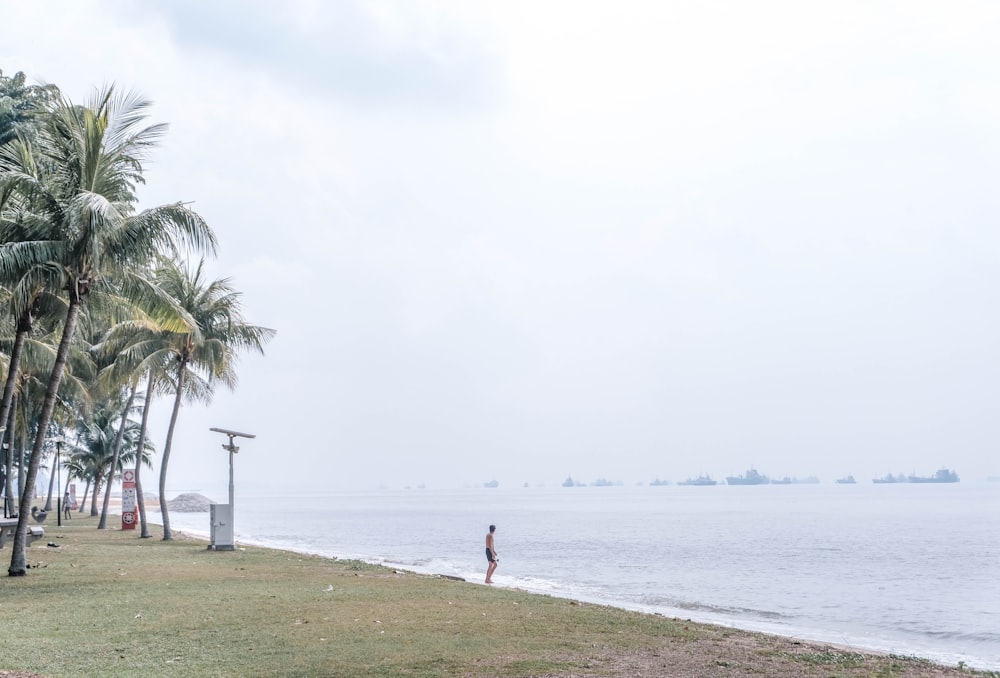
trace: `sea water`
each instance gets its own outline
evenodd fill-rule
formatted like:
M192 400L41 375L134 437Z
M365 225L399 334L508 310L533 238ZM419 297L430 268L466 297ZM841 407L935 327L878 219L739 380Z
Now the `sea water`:
M945 664L1000 670L1000 483L959 484L575 487L545 487L387 490L349 493L278 495L236 494L234 523L237 543L264 545L334 557L359 559L423 573L447 574L482 583L485 573L484 537L490 524L497 524L496 547L501 563L493 579L497 585L800 638L925 658ZM170 515L172 529L205 536L210 530L208 513ZM223 504L227 496L208 495Z

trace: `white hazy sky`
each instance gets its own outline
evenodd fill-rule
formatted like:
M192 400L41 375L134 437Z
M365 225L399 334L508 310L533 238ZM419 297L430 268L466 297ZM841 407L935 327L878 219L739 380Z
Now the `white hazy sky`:
M872 476L953 468L967 481L1000 474L1000 284L1000 6L993 2L783 2L325 1L0 2L0 69L57 85L76 102L109 81L154 99L153 122L169 122L171 130L149 169L146 205L191 200L222 241L212 271L243 290L249 321L278 330L265 358L244 358L239 391L183 410L170 467L172 489L225 488L227 460L212 425L256 433L237 458L237 489L457 486L497 479L504 486L605 478L627 482L740 473L752 465L769 475ZM170 403L154 403L154 441L161 450Z

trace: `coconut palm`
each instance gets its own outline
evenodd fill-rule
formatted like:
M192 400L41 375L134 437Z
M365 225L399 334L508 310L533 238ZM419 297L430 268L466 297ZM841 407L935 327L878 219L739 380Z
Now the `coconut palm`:
M20 396L22 416L9 418L8 427L10 433L33 430L36 415L41 410L46 386L42 376L50 373L55 357L59 334L49 330L52 324L52 316L43 316L39 325L43 333L27 338L15 338L15 343L21 343L23 350L22 357L18 359L17 369L10 369L8 377L13 386L12 391ZM66 376L62 382L48 436L49 442L69 425L76 413L86 411L89 406L90 394L86 381L95 373L94 366L87 352L73 346L70 352ZM53 466L50 474L49 489L44 510L51 511L55 474ZM54 446L46 444L45 449L46 454L54 451Z
M122 453L122 448L127 428L131 422L127 416L131 412L138 388L138 381L134 379L129 390L129 395L120 417L118 429L114 440L110 465L112 469L119 469ZM106 487L98 529L106 529L112 483L109 482Z
M90 420L80 423L81 433L75 448L79 451L74 457L87 467L93 482L93 491L91 509L91 515L98 515L97 503L99 492L109 487L120 474L125 464L137 458L136 451L139 447L139 424L126 417L127 409L120 398L111 398L97 406ZM148 463L150 446L148 442L144 447L142 457Z
M0 145L7 143L19 133L30 134L38 111L58 94L58 90L52 85L26 85L27 79L24 73L20 72L8 77L0 69Z
M33 240L0 246L0 279L23 270L47 279L46 289L61 289L67 297L67 308L56 359L49 378L25 479L28 485L34 482L69 352L84 303L93 294L120 295L135 299L154 299L158 293L141 274L146 263L159 251L176 252L181 244L214 252L214 235L199 216L180 203L137 211L135 186L143 181L143 160L166 130L164 125L143 126L149 102L132 93L118 94L112 86L98 92L86 106L76 106L63 98L42 118L38 138L41 172L34 174L16 169L0 171L0 186L7 186L27 201L38 232ZM25 542L28 502L22 496L20 516L13 544L9 575L26 575Z
M113 444L112 469L117 467L121 453L125 430L129 421L128 416L132 410L138 390L138 375L132 375L113 369L115 365L115 355L107 349L105 342L98 341L91 348L91 354L100 368L97 380L93 387L96 392L119 395L123 388L127 388L129 394L122 413L119 419L119 428ZM104 498L98 529L106 529L112 483L107 483ZM107 329L102 332L102 340L111 330Z
M63 466L67 472L67 480L76 479L85 483L84 491L79 501L78 513L85 513L88 496L91 498L91 515L97 515L96 494L100 489L96 487L92 496L91 489L100 476L102 483L107 474L108 463L101 449L91 450L74 447L75 452L64 462ZM126 431L126 439L120 457L120 462L115 472L116 477L120 475L123 468L132 465L152 468L152 452L154 451L150 442L146 441L141 455L137 455L134 447L127 447L139 441L138 429L134 422L129 422Z
M74 446L64 466L67 470L68 478L74 478L85 482L85 490L80 500L79 513L85 512L86 502L92 488L98 480L98 473L102 465L103 458L100 453L82 447Z
M4 494L5 498L4 507L5 515L13 515L13 498L14 494L13 485L13 465L15 453L14 446L14 432L15 408L12 407L5 422L6 429L4 433L0 438L3 442L4 464Z
M43 302L48 301L50 306L58 300L52 295L46 295L45 284L41 277L29 275L30 268L21 269L13 266L4 272L3 279L7 305L9 304L15 330L8 354L6 377L0 403L0 421L6 422L13 403L15 388L18 381L22 352L37 315L43 310ZM0 180L0 243L4 243L4 250L23 240L32 238L32 216L26 209L28 201L16 191L14 179ZM0 165L20 166L23 171L34 168L32 158L27 146L20 141L0 149ZM13 441L13 428L6 431L6 439Z
M79 439L76 447L84 452L82 457L91 468L93 473L93 489L91 515L97 516L97 499L100 491L113 468L112 464L114 441L117 428L115 424L121 409L120 402L105 401L99 405L88 419L79 423Z
M144 393L142 415L140 427L139 440L146 444L148 428L148 419L155 387L156 373L153 369L148 369L147 389ZM140 525L140 538L151 538L146 515L145 496L141 480L140 465L137 461L134 468L137 502Z
M192 271L172 261L163 259L155 277L160 288L171 295L195 321L187 331L168 333L162 355L150 356L156 364L173 364L174 402L160 464L159 495L164 540L172 540L166 496L167 472L173 437L182 399L185 395L193 399L210 400L215 384L220 383L233 390L237 384L236 363L241 352L248 350L263 354L264 346L275 334L274 330L249 324L244 320L240 295L231 285L229 279L207 280L204 273L202 260Z
M101 372L106 380L118 381L145 378L146 388L143 397L140 439L146 441L152 401L155 395L169 393L168 388L172 386L166 375L173 359L171 352L171 335L161 328L142 319L137 319L116 324L110 328L97 347L103 354L113 356L113 363ZM137 463L134 468L141 538L150 538L141 478L141 464Z
M68 456L63 465L67 472L67 483L75 479L85 483L84 492L78 500L78 512L83 514L86 509L86 502L97 473L98 461L94 454L80 445L81 435L81 430L74 430L74 441L67 439L64 453Z

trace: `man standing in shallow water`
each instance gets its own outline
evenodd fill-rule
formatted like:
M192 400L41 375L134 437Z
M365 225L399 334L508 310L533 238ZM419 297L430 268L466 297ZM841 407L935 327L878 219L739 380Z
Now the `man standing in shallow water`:
M492 576L499 563L495 548L494 539L495 525L490 525L488 534L486 536L486 557L488 561L488 568L486 576L485 583L492 584Z

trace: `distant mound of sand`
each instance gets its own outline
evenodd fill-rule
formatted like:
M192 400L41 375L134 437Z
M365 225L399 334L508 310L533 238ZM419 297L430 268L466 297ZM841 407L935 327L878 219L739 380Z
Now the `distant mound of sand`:
M173 499L167 501L167 506L170 511L183 512L210 512L210 505L214 502L203 495L196 493L182 493Z

